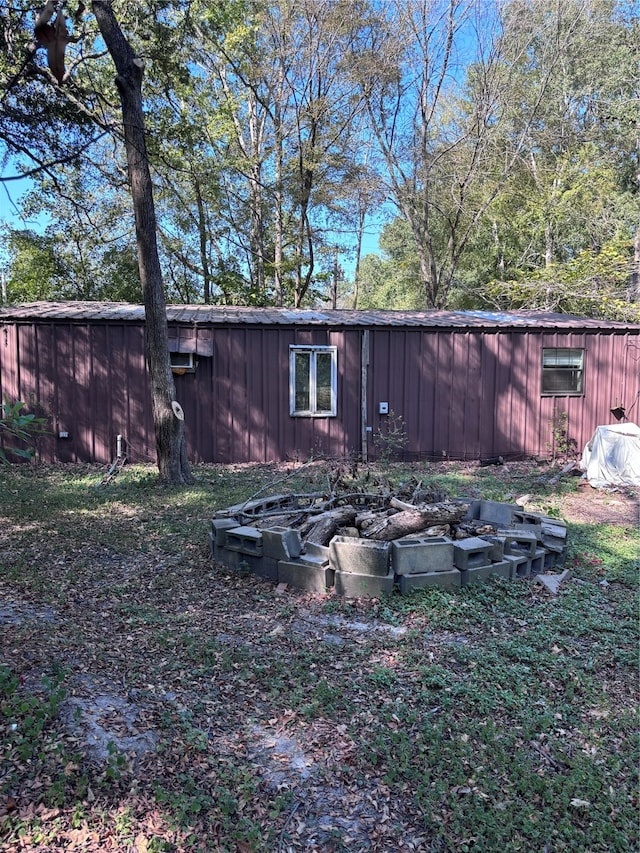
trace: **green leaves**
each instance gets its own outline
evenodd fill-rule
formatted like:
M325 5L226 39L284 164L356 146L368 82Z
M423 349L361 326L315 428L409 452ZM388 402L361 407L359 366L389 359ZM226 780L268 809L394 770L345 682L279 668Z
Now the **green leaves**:
M11 461L10 457L16 457L20 459L29 459L34 455L35 451L33 444L37 437L45 432L46 417L37 417L32 413L24 412L25 404L21 401L14 403L6 400L0 407L0 440L3 444L0 448L0 463L6 464ZM10 442L18 441L18 445L7 444L6 439Z

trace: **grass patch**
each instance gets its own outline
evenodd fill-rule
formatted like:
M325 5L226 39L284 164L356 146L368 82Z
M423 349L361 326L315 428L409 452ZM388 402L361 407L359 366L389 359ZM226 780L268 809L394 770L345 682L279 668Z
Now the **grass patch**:
M572 479L551 487L543 469L526 465L491 470L462 465L335 466L319 462L304 466L200 466L194 487L177 490L160 487L151 467L127 466L108 486L101 485L102 469L84 466L0 468L1 597L0 723L5 747L0 758L0 849L124 849L155 851L212 850L242 853L285 849L469 851L627 851L637 846L638 529L628 524L570 522L568 563L574 576L555 598L528 582L494 581L452 593L435 589L382 601L350 601L292 592L283 597L251 575L213 566L206 535L214 510L264 494L331 490L337 480L364 491L420 479L424 489L505 500L528 492L537 510L562 517L564 501L576 496ZM107 697L93 720L115 736L102 763L88 750L79 710L68 702ZM139 753L117 747L117 738L153 732L157 748Z

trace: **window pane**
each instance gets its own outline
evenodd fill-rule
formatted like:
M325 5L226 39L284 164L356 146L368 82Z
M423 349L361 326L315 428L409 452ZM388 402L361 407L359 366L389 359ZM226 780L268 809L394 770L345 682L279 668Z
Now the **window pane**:
M310 407L310 353L306 352L296 352L295 357L295 411L309 411Z
M582 393L582 375L580 371L560 369L547 369L543 376L543 391L559 393L565 392L570 393Z
M332 364L332 358L331 353L319 353L316 353L316 411L321 412L332 412L332 397L331 378L332 372L331 368Z
M583 394L583 380L584 350L576 348L543 348L542 392L554 394Z
M170 362L171 366L178 367L191 367L192 363L192 354L188 353L172 352L170 355Z
M578 369L582 368L583 351L579 349L547 349L543 351L543 367L562 367Z

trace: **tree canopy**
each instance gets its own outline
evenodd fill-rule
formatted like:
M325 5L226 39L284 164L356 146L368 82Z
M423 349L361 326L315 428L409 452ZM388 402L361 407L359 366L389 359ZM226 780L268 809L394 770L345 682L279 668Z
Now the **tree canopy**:
M615 0L417 0L228 0L214 4L196 0L115 1L111 4L136 53L144 62L144 117L157 212L158 248L166 298L173 301L295 306L332 304L337 265L348 270L337 302L348 307L541 307L612 318L636 318L640 286L639 84L640 20L633 3ZM111 62L93 17L81 2L50 2L49 35L38 35L37 8L18 0L0 14L0 124L5 192L16 175L29 175L33 187L21 206L26 226L5 225L5 269L8 297L15 301L34 298L141 299L122 130ZM383 219L379 255L362 257L363 231ZM52 59L47 37L65 50Z

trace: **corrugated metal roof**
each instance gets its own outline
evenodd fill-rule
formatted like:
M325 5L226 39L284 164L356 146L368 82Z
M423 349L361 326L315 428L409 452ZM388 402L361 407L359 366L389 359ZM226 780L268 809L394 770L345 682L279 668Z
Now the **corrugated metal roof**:
M265 308L203 305L167 305L167 315L169 322L195 325L245 324L250 325L295 325L345 327L374 327L501 328L615 329L640 331L639 324L606 321L548 312L532 311L417 311ZM144 318L144 306L127 303L95 302L46 302L42 301L11 306L0 306L0 321L51 321L142 322Z

